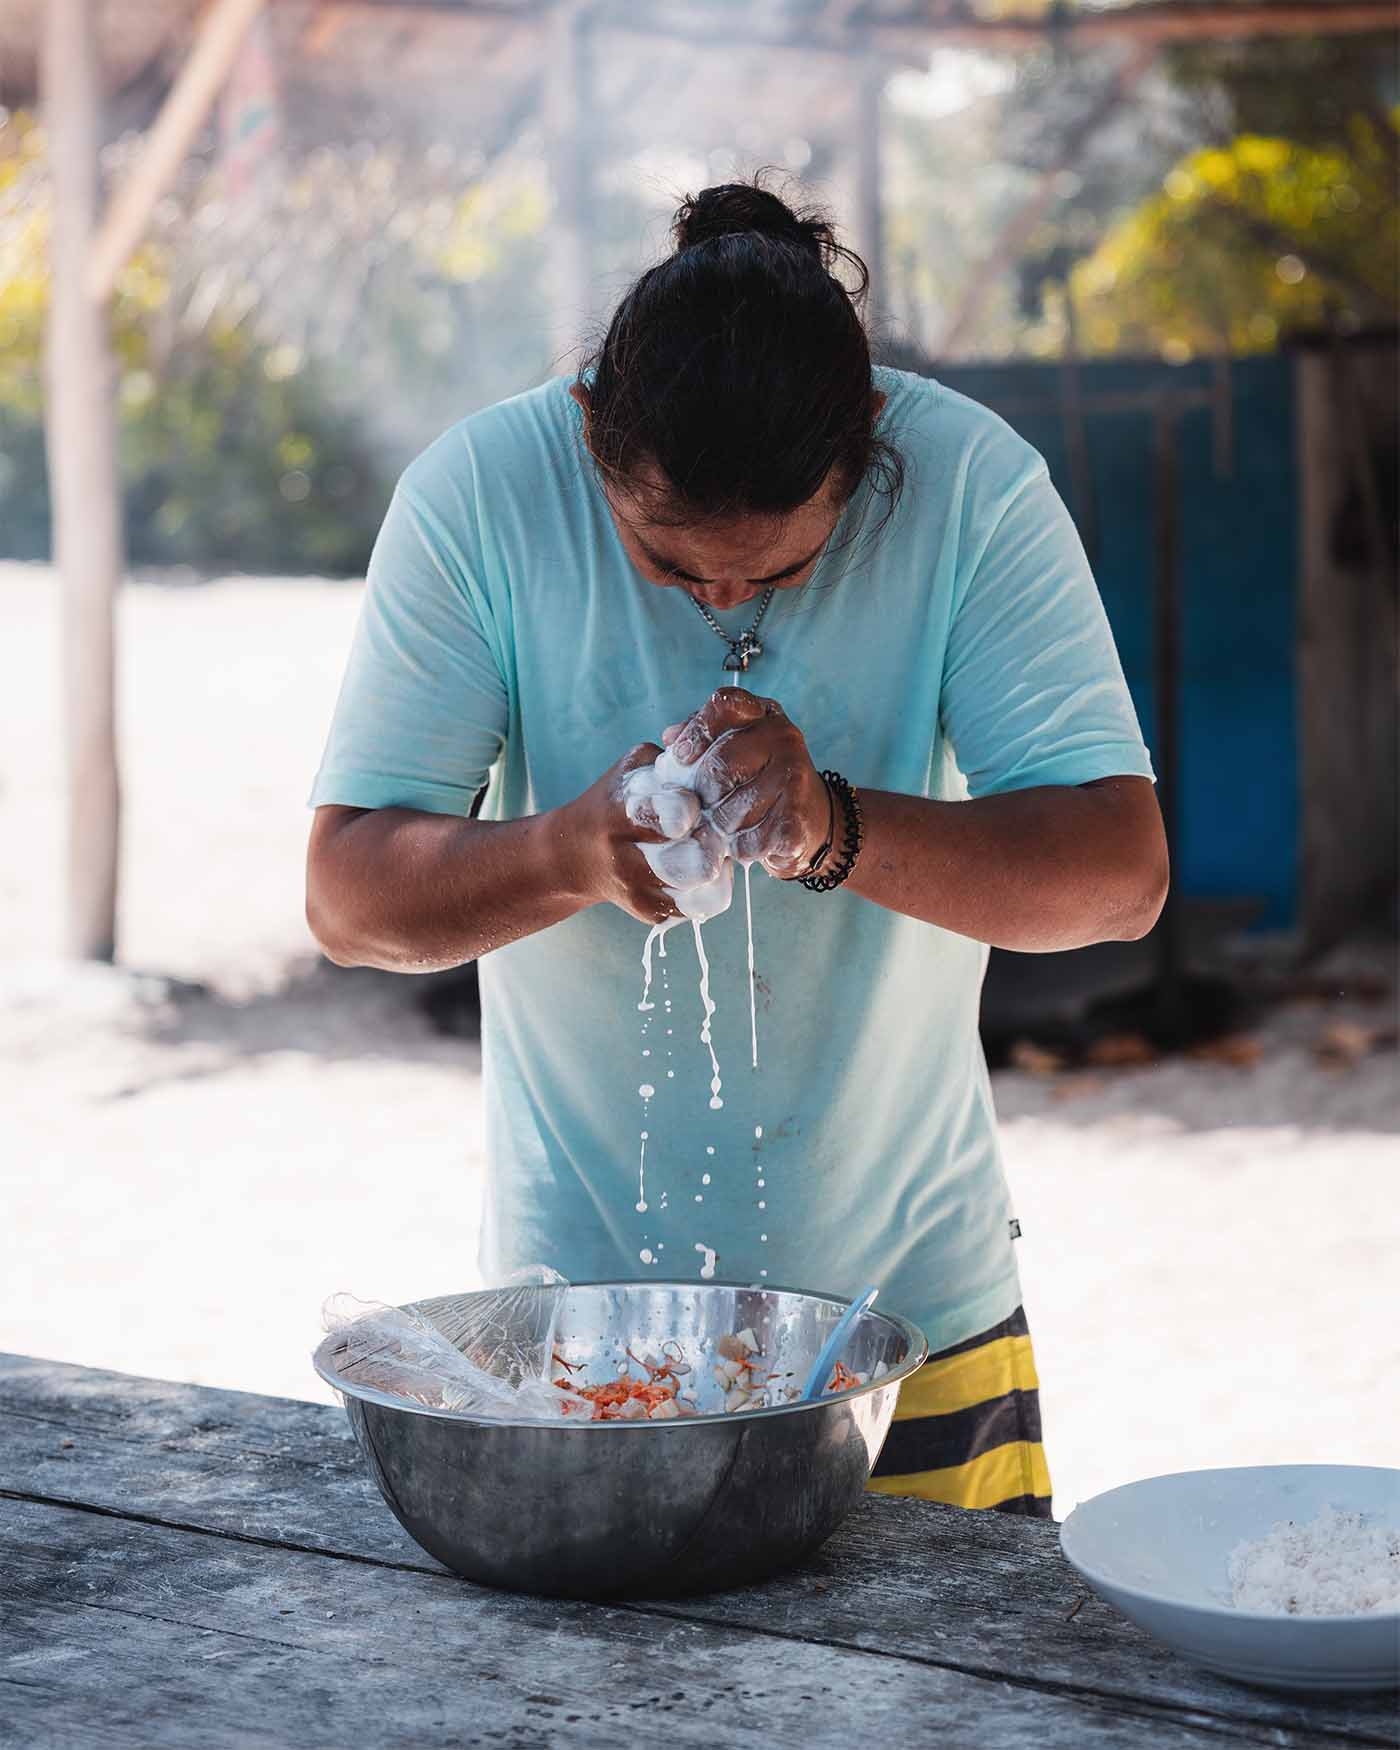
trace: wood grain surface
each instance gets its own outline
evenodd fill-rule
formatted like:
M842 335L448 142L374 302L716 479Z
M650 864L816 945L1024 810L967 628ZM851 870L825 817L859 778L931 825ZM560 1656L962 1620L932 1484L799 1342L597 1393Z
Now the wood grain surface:
M368 1479L338 1409L170 1383L0 1355L0 1744L31 1746L727 1744L1041 1747L1267 1745L1283 1750L1400 1744L1395 1699L1313 1702L1248 1690L1186 1666L1085 1591L1060 1556L1055 1526L871 1496L812 1560L766 1584L702 1598L605 1606L494 1593L452 1577L405 1536Z

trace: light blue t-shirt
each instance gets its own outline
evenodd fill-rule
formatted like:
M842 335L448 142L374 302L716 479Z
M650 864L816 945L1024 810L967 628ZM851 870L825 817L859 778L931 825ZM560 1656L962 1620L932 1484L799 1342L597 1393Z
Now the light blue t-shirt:
M714 1111L691 926L671 931L647 1016L640 1013L644 925L606 904L483 957L480 968L489 1159L481 1263L489 1281L541 1262L573 1279L698 1278L714 1253L714 1277L848 1294L871 1281L941 1349L1003 1320L1020 1300L1010 1218L977 1022L986 948L841 890L822 895L752 874L760 1068L752 1070L744 898L705 927L724 1106ZM465 419L407 469L384 522L313 803L465 814L489 776L484 818L512 818L571 801L628 749L688 715L721 683L724 648L681 590L655 587L632 569L581 445L581 415L562 378ZM948 799L1152 772L1100 601L1076 532L1038 454L989 411L931 380L880 368L881 432L901 449L908 477L894 517L858 492L809 585L774 597L747 685L778 700L805 735L815 761L864 787ZM753 619L753 603L720 618L736 631Z

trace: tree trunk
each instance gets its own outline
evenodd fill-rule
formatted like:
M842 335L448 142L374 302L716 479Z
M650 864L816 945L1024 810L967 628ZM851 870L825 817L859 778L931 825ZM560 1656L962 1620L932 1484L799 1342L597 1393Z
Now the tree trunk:
M52 188L51 301L46 347L46 430L54 557L62 592L63 703L68 796L66 951L79 959L111 960L115 951L119 834L119 791L115 742L114 603L124 561L115 420L114 365L109 341L107 305L91 300L85 286L88 252L98 217L100 84L92 0L46 0L42 49L42 97Z

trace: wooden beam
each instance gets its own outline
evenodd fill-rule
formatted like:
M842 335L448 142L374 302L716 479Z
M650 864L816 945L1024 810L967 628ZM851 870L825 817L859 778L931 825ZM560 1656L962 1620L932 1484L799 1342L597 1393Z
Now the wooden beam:
M41 43L40 87L51 184L50 303L45 352L47 383L45 414L54 561L60 578L63 702L67 795L67 881L65 950L76 958L108 960L114 958L120 811L115 737L114 604L124 562L115 419L114 370L105 308L92 302L84 289L84 269L99 207L100 85L93 0L47 0Z
M1093 10L1050 12L1040 19L972 19L953 13L941 18L928 18L906 28L925 30L943 40L954 33L971 43L1016 47L1062 36L1080 42L1128 41L1157 43L1309 35L1326 36L1392 31L1400 24L1400 8L1391 0L1337 0L1333 3L1294 3L1290 0L1234 0L1211 4L1206 0L1158 0L1154 3Z
M849 55L856 40L865 38L880 52L921 59L938 46L959 45L986 50L1024 51L1055 39L1091 43L1128 40L1157 43L1209 40L1219 41L1304 35L1331 36L1393 31L1400 22L1396 0L1220 0L1167 0L1095 10L1058 10L1039 17L978 18L961 9L943 11L931 0L926 11L868 17L853 28L802 30L756 23L736 30L689 6L638 14L609 10L600 22L609 30L642 36L668 37L714 48L788 49ZM400 4L403 0L367 0L371 5Z
M331 3L323 3L305 22L298 46L298 53L308 57L317 57L331 50L353 13L353 7Z
M201 20L195 43L177 77L129 175L112 198L106 217L94 242L86 276L88 295L99 304L110 296L121 269L139 245L155 205L173 181L207 115L252 22L267 0L214 0Z

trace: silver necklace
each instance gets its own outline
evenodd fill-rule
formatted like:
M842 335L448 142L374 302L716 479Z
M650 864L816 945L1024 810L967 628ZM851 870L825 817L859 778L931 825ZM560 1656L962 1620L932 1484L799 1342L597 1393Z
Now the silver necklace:
M776 592L776 586L769 586L764 592L757 612L751 624L736 637L731 637L707 606L687 591L688 597L709 628L729 647L723 662L725 672L745 673L750 663L763 655L764 647L757 634Z

